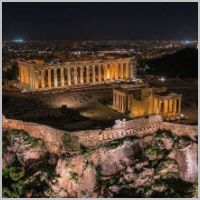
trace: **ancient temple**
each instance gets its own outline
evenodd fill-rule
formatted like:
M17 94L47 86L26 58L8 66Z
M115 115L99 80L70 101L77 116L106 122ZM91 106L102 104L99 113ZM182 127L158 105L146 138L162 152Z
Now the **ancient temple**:
M72 61L56 64L46 63L41 60L36 60L26 61L22 60L18 61L19 69L19 77L21 85L28 88L32 90L38 90L56 88L60 88L68 86L88 84L96 84L104 82L112 82L120 80L130 80L134 78L136 74L136 63L133 58L127 57L129 58L118 58L98 60L80 61Z
M118 111L124 113L130 113L131 118L132 117L139 117L153 115L157 114L161 115L164 119L171 118L175 118L180 116L181 112L181 102L182 96L181 94L171 93L167 93L167 89L165 88L159 88L141 87L143 88L135 87L136 88L131 87L129 88L125 88L113 89L113 108Z

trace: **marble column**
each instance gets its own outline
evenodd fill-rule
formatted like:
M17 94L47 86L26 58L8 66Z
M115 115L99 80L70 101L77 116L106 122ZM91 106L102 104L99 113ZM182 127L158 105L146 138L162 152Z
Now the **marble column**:
M60 68L60 74L61 86L64 86L64 68Z
M119 95L118 93L116 97L117 101L117 104L116 104L118 111L120 108L120 104Z
M123 97L121 95L121 112L123 112Z
M45 70L41 70L41 87L44 88L45 88Z
M123 63L120 63L120 78L123 79Z
M118 94L117 98L118 104L118 110L122 111L121 110L121 99L120 101L121 96Z
M101 72L103 72L101 70L102 66L100 65L98 65L98 81L101 82L102 80L102 76Z
M67 76L68 84L70 87L71 83L71 78L70 67L67 67Z
M118 107L121 112L122 110L121 99L121 95L119 95L118 98L119 98L119 102Z
M181 98L179 98L179 108L178 112L180 115L181 111Z
M96 81L95 67L95 65L92 65L92 80L94 84Z
M134 76L134 71L133 67L134 69L133 64L133 60L131 60L130 62L129 60L128 66L129 64L129 69L130 75L129 76L132 80Z
M26 70L23 66L23 83L26 84Z
M119 66L118 68L118 63L113 65L116 67L114 67L115 69L115 80L118 80L119 73L118 72Z
M126 97L122 96L122 109L123 107L122 112L125 112L125 98Z
M172 114L173 112L173 99L170 99L169 102L169 106L170 104L169 109L169 113Z
M68 79L67 66L65 66L64 69L64 78L65 82L64 80L65 83L63 84L68 85Z
M22 66L20 67L21 71L21 83L24 83L24 76L23 71L23 67Z
M80 83L83 84L84 82L83 71L84 67L82 65L80 68Z
M126 64L126 78L129 79L130 77L129 66L127 62Z
M120 95L121 105L121 112L123 112L123 96Z
M158 114L159 113L158 108L157 104L158 106L158 99L156 97L154 100L154 110L155 114Z
M38 89L39 85L38 83L40 83L38 81L39 73L40 72L36 71L34 73L34 89Z
M78 82L77 77L77 67L75 65L74 70L74 83L76 86Z
M117 94L117 107L119 111L120 109L120 101L119 94Z
M173 99L173 113L176 114L177 113L176 106L177 108L177 103L176 99Z
M168 100L164 100L164 113L167 113L168 111Z
M107 79L107 67L108 66L104 65L103 66L104 75L103 73L104 77L104 81L108 80Z
M115 105L118 109L119 107L118 94L116 94L115 103Z
M161 115L163 112L163 110L161 110L161 106L162 100L158 100L158 110Z
M21 67L19 65L19 79L21 83L21 78L22 80L21 75Z
M89 83L90 83L90 66L86 66L86 82Z
M113 80L113 69L112 64L109 64L110 76L110 80Z
M51 87L51 69L48 69L48 87L52 88Z
M34 80L33 69L31 68L29 68L29 71L30 83L29 85L31 89L34 87Z
M167 104L166 114L169 115L170 107L170 100L166 100L167 102L167 103L166 106Z
M113 92L113 107L116 107L116 94L117 93Z
M55 68L54 71L54 87L57 87L58 86L57 77L57 68Z

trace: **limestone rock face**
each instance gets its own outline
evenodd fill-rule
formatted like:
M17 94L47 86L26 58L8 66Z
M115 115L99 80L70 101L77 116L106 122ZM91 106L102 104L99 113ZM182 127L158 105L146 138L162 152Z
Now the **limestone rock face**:
M101 167L101 175L104 176L110 176L115 174L124 169L128 166L133 163L133 159L134 153L133 147L131 142L127 142L115 149L110 149L108 150L104 149L100 149L100 151L98 153L99 163L98 163ZM95 156L97 155L92 155Z
M55 196L60 197L64 195L66 197L79 197L83 196L86 192L90 197L95 195L94 189L97 185L98 181L98 176L110 176L115 174L124 169L128 166L133 163L133 157L134 153L132 143L130 142L126 142L114 149L101 148L91 153L91 155L78 155L72 158L71 160L59 159L57 163L56 169L56 173L59 177L56 182L51 184L51 187ZM100 174L96 174L99 173L96 169L97 166L99 166L101 170L100 169Z
M112 128L104 130L88 130L73 132L69 134L43 125L7 119L3 116L3 128L10 131L5 131L8 141L5 146L3 157L3 166L12 166L12 162L16 159L28 170L33 171L33 169L40 170L37 164L50 165L45 174L37 172L27 179L32 181L26 184L32 189L26 197L37 197L37 190L30 185L33 183L40 187L44 184L43 193L48 193L47 197L76 197L116 197L113 195L120 195L127 197L140 197L141 193L145 197L150 197L154 194L166 191L164 195L168 196L168 190L174 189L171 182L162 183L163 179L167 180L172 178L183 184L180 179L187 182L196 183L197 175L197 144L194 142L197 135L197 130L194 126L179 125L162 122L156 118L125 121L125 120L116 122L117 125ZM190 135L190 131L193 136L191 141L181 136ZM153 132L159 127L165 131L158 134ZM145 133L147 126L152 131L148 134ZM165 130L173 130L171 135ZM137 136L141 139L130 136ZM173 195L176 197L176 190ZM37 144L38 139L41 143ZM76 146L81 148L75 148Z
M47 151L45 147L43 146L33 147L29 144L27 144L23 141L24 140L20 138L16 138L11 140L11 145L9 148L9 150L15 154L20 163L24 166L28 166L31 164L35 164L38 162L42 161L45 156L47 155Z
M146 185L150 184L151 182L152 177L154 172L154 170L149 168L144 168L143 172L136 176L135 176L133 180L134 180L134 182L133 187L136 188L145 184Z
M161 139L164 145L165 149L169 150L172 149L174 143L172 139L170 138L164 137Z
M7 151L3 153L2 158L2 168L6 167L10 165L16 160L16 156L13 152L9 151Z
M172 152L169 156L171 158L177 161L179 169L179 175L180 177L183 181L192 182L192 183L196 181L198 173L197 158L197 152L198 148L197 144L193 143L192 144L182 149L178 149L178 150Z
M7 129L8 130L12 129L17 130L21 130L29 134L31 137L43 140L49 152L52 153L59 154L60 156L62 149L61 145L63 134L64 136L64 132L44 125L40 125L36 123L22 122L24 121L9 119L3 117L2 122L3 129Z
M56 184L53 184L52 187L53 191L57 193L57 192L68 195L64 197L79 197L81 196L81 192L92 192L95 187L97 183L96 176L96 172L93 166L87 161L83 155L78 155L73 158L69 161L68 161L64 159L59 159L57 163L56 170L56 172L59 177L57 180Z

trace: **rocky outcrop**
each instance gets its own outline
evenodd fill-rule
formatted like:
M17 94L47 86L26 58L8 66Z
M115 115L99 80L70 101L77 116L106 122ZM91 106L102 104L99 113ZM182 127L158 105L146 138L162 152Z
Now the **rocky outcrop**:
M29 166L37 164L39 162L43 162L43 160L46 156L48 152L47 150L40 140L37 141L37 145L33 146L32 145L31 143L27 143L23 138L19 136L17 137L12 136L11 138L10 136L10 146L8 146L9 151L13 153L17 156L18 161L24 166Z
M44 125L40 125L36 123L32 123L20 121L18 120L8 119L4 117L3 116L2 123L3 129L10 130L21 130L27 133L32 137L34 138L41 139L45 144L49 152L52 153L58 154L60 155L62 151L62 138L65 133L62 131Z
M101 175L104 176L111 176L126 168L128 166L132 164L133 164L134 152L134 146L132 142L124 142L123 145L119 146L118 148L112 149L105 149L101 148L94 152L91 156L91 158L95 165L99 165L101 169Z
M125 142L125 143L114 149L110 149L102 148L96 150L89 155L78 155L72 158L71 160L59 159L56 168L56 172L59 177L55 183L53 182L51 185L53 192L53 196L61 195L60 197L66 196L69 197L80 197L84 195L82 193L90 194L90 197L94 195L94 190L97 185L99 176L108 177L116 174L130 165L133 164L133 155L134 157L133 143L129 142Z
M196 141L197 139L196 140L198 129L197 131L197 126L193 126L189 125L179 124L166 122L162 122L160 126L160 129L171 130L175 135L180 136L188 136L191 140Z
M56 168L56 172L59 177L56 183L51 185L54 192L55 193L61 192L65 194L66 193L68 198L69 197L79 197L81 196L81 192L92 192L94 189L97 183L96 176L96 171L94 167L89 163L87 163L87 161L82 154L73 158L71 159L73 160L68 161L64 159L59 159Z
M118 195L122 197L150 197L154 195L168 196L169 194L176 197L176 184L187 182L194 182L197 176L197 146L195 142L185 137L179 137L168 131L159 131L154 134L139 139L134 137L122 138L109 142L95 149L80 145L80 149L78 149L71 154L65 152L61 155L50 153L42 140L34 139L27 134L21 131L8 131L6 135L7 139L4 144L5 150L13 153L15 155L5 154L11 157L3 162L9 165L16 159L23 165L24 175L26 175L25 170L29 170L33 173L28 177L19 180L26 184L26 187L30 187L31 191L24 193L25 197L38 197L42 196L49 197L105 197L115 197ZM16 170L12 165L4 170L4 179L8 174L8 170ZM63 137L68 148L72 142L69 137ZM40 194L36 194L35 186L42 187ZM88 137L92 137L92 132L89 131ZM171 180L176 182L171 185ZM45 166L46 170L41 167ZM180 182L180 178L184 181ZM18 182L13 183L18 185ZM191 192L191 185L189 189Z
M166 137L164 137L160 140L163 142L165 149L169 150L172 149L172 148L174 144L174 142L172 138Z
M113 197L113 193L118 193L125 188L135 192L144 194L143 197L149 197L155 192L162 192L171 186L159 182L167 179L174 179L179 180L180 177L183 181L194 183L197 177L197 144L195 143L197 135L197 128L193 126L182 125L162 122L158 116L147 119L143 118L135 120L124 121L119 121L111 128L103 130L88 130L68 133L46 126L33 123L25 122L3 118L3 129L10 130L4 132L8 137L11 132L11 139L7 138L10 144L6 147L5 155L9 158L3 158L3 165L8 167L16 158L25 168L29 168L36 163L41 162L45 165L49 165L53 166L53 178L44 181L50 188L50 197ZM42 142L42 145L35 145L33 138ZM145 192L145 188L149 188L150 191ZM17 136L14 130L19 130ZM48 153L48 160L45 159ZM85 149L81 149L83 144ZM159 183L154 183L157 179Z
M154 170L155 169L149 168L144 168L144 170L140 173L136 175L135 173L132 178L133 183L131 185L132 188L136 188L144 185L145 184L147 186L151 184L153 178Z
M198 148L197 144L194 143L182 149L178 149L172 152L169 156L172 159L176 160L178 164L179 168L179 174L181 179L185 181L194 183L197 179L198 173L197 158L197 154Z
M6 167L10 165L16 160L16 156L15 153L14 153L11 151L6 150L2 155L2 168Z

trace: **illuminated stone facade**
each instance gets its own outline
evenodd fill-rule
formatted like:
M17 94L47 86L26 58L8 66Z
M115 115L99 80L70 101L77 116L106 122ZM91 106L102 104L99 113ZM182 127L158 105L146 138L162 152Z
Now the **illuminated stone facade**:
M123 113L127 113L130 112L131 117L138 117L158 114L162 116L164 118L171 118L179 116L181 113L181 103L182 95L174 93L167 94L166 92L166 88L151 88L147 87L143 88L139 88L135 87L137 88L126 88L114 89L113 92L113 108L118 111Z
M118 80L129 80L135 78L136 72L135 60L132 58L114 58L116 59L102 60L78 61L73 61L67 62L60 64L48 64L43 61L38 60L30 61L18 61L19 67L19 73L20 83L24 86L30 89L35 90L56 88L76 85L91 84L95 84L103 82L112 82Z

